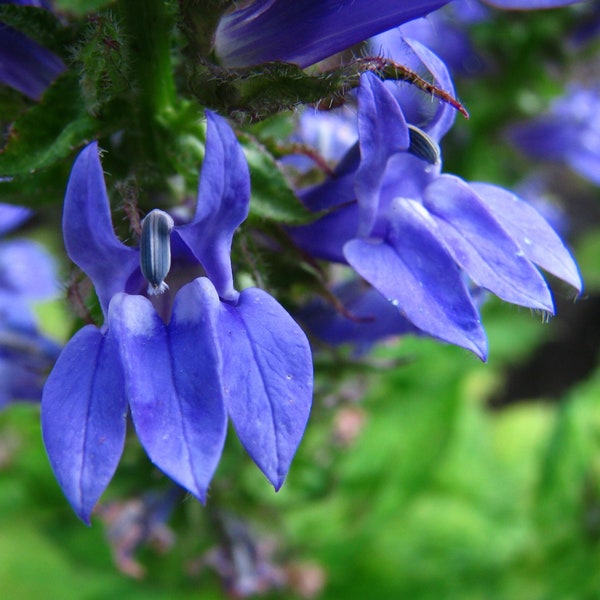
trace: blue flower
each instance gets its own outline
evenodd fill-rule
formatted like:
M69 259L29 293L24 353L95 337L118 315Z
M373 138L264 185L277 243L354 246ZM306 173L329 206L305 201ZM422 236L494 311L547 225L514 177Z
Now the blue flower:
M60 346L40 332L32 307L34 302L50 299L57 291L54 263L45 250L35 242L23 239L10 239L0 242L0 409L14 401L39 401L47 372L60 352ZM4 236L23 223L31 214L30 210L20 207L0 204L0 235Z
M548 271L580 291L581 281L576 265L559 237L535 209L508 191L486 183L468 183L455 176L442 174L440 162L426 161L415 146L415 140L433 147L452 123L443 105L422 133L408 127L392 87L369 73L362 77L358 95L358 144L349 150L336 169L335 176L301 194L305 203L312 211L327 210L328 214L314 223L292 232L296 241L315 256L348 264L400 311L403 317L424 333L471 350L485 360L487 343L468 278L479 288L484 288L506 301L550 313L554 311L552 296L537 266ZM411 42L412 47L432 73L442 89L453 90L442 63L419 43Z
M276 489L282 485L308 419L312 393L312 364L307 337L282 307L266 292L256 289L234 290L230 252L234 230L246 219L249 203L249 174L244 154L225 120L207 111L208 125L206 155L202 169L195 215L190 223L173 227L169 237L173 264L167 280L170 289L161 294L146 296L147 285L140 267L140 250L123 245L114 234L103 176L95 142L84 149L75 162L66 193L63 221L65 244L69 256L93 281L106 320L101 329L89 324L77 333L67 345L47 381L42 401L42 427L45 444L54 472L67 498L80 518L88 523L92 509L112 477L123 449L128 407L139 439L154 465L203 502L223 448L229 415L243 446Z
M0 22L0 82L17 90L34 100L39 100L45 90L66 68L61 59L22 33ZM43 7L45 4L32 0L13 0L5 3Z
M225 15L220 22L215 39L215 50L221 64L231 67L243 67L271 61L291 62L306 67L381 32L427 14L446 4L449 0L419 0L391 2L387 0L294 0L255 0L250 5Z
M596 184L600 185L600 88L571 85L563 96L555 100L547 112L528 122L512 127L509 133L511 138L522 151L535 158L565 163L581 175Z

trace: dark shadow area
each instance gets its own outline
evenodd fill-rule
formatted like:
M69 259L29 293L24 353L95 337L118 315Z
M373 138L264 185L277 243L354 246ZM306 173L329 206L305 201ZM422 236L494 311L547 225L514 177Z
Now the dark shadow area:
M596 368L600 346L600 295L592 295L575 303L567 300L557 300L557 313L560 317L561 325L552 339L540 346L527 362L514 365L506 371L504 388L491 398L488 404L491 409L498 409L519 402L541 399L555 400L562 396L571 386L587 377Z

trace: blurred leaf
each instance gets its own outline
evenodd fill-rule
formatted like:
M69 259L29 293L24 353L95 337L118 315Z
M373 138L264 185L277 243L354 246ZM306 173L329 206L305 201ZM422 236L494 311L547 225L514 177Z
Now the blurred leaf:
M50 204L60 204L63 200L71 164L57 164L48 168L34 173L14 177L6 181L0 181L0 197L2 202L35 208ZM0 153L0 162L2 158Z
M556 424L543 459L542 470L538 491L538 499L541 517L547 527L553 520L560 529L574 520L584 526L584 514L588 500L600 506L600 369L590 380L576 387L563 402L557 415ZM600 522L597 533L600 537Z
M28 111L16 120L11 129L7 143L0 153L0 173L1 177L24 175L51 166L69 155L72 150L92 139L96 130L96 122L85 110L75 75L67 73L56 81L46 92L40 103L35 105Z
M250 140L242 138L241 142L250 168L252 191L250 210L250 216L259 219L271 220L288 225L296 225L309 222L314 218L305 208L294 193L274 159L266 150Z
M55 0L54 3L59 10L61 10L74 13L78 15L84 15L98 10L111 4L114 0Z

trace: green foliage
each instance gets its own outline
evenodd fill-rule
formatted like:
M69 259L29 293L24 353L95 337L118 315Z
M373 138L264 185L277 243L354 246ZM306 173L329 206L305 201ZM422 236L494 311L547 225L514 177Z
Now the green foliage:
M314 218L302 205L286 180L278 164L268 152L258 144L247 139L241 139L251 175L252 195L250 209L252 218L266 219L288 225L294 225L308 222Z
M48 89L40 103L33 106L15 121L11 128L8 140L0 155L0 172L4 176L23 176L54 165L69 156L74 148L80 146L94 134L97 126L96 122L85 110L76 78L70 72L61 77ZM27 198L23 198L21 203L27 203Z
M294 64L279 62L270 62L250 67L226 69L204 60L197 60L188 65L188 82L190 90L201 103L242 123L255 123L284 111L311 104L326 110L342 105L346 100L346 95L359 84L361 73L373 72L383 79L408 82L422 91L449 103L465 115L469 115L454 97L440 89L407 67L389 59L378 57L354 58L349 64L323 71L314 71L302 69Z

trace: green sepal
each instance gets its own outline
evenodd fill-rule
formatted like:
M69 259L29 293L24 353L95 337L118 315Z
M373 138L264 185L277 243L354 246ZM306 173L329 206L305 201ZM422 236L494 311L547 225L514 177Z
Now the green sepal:
M321 109L330 109L343 104L348 93L359 85L361 74L371 72L385 80L406 81L423 91L452 106L468 118L468 113L459 101L450 94L423 78L415 71L390 59L379 57L358 58L343 66L325 71L303 70L298 65L282 62L268 62L250 67L227 69L199 59L190 68L188 83L190 90L202 104L241 123L255 123L280 112L294 109L301 105L312 104Z
M343 72L337 70L312 74L293 64L281 62L270 62L248 68L228 69L198 60L192 67L187 81L191 91L202 104L222 114L226 114L241 123L254 123L283 111L290 110L303 104L318 103L324 98L335 97L347 89L343 77Z
M312 221L314 217L302 204L291 188L274 158L261 146L247 138L241 138L240 142L243 148L250 170L252 189L250 208L250 218L262 220L266 219L287 225L298 225Z
M25 175L52 165L69 155L73 149L92 139L97 128L97 122L85 110L78 86L77 77L70 72L62 76L47 90L40 103L36 104L14 122L10 130L7 142L0 153L0 177Z

